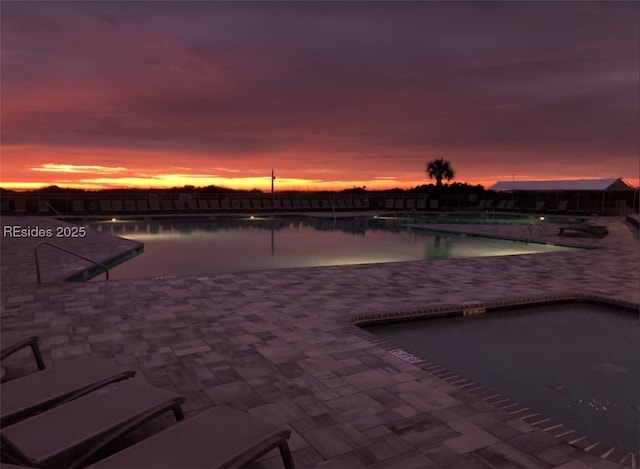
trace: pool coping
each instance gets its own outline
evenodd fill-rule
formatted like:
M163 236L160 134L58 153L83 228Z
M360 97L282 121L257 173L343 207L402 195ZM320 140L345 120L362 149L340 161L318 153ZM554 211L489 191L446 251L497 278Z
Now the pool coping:
M560 442L565 442L571 446L604 460L635 468L640 460L640 452L632 452L602 443L586 434L579 433L563 423L545 415L538 413L514 400L474 382L457 373L421 357L416 356L389 342L367 331L364 327L373 325L449 317L458 317L475 316L521 307L574 303L584 303L608 306L623 309L632 313L640 314L640 304L623 301L601 296L575 293L514 298L486 302L468 302L460 304L438 306L416 310L381 313L361 314L340 320L341 325L352 333L397 357L425 371L432 376L442 380L488 403L522 421L556 438Z
M137 243L137 245L127 249L108 258L100 261L101 264L107 267L108 271L119 265L128 261L144 253L144 243L132 240L131 241ZM84 269L79 270L63 279L64 282L86 282L105 273L104 269L98 265L92 265Z
M431 224L427 225L421 224L407 224L400 226L415 230L428 231L450 235L456 235L460 237L472 237L485 238L517 242L521 242L529 244L539 244L549 246L557 246L580 249L603 249L601 247L578 242L554 242L546 241L541 238L533 238L526 240L521 237L512 237L504 235L496 235L463 231L453 229L441 228ZM524 228L530 225L522 225ZM538 227L542 227L542 225L537 225Z

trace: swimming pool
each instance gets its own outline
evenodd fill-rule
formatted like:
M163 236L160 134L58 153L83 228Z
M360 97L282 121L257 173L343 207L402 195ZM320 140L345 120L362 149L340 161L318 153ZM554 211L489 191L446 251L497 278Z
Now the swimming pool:
M473 237L467 237L414 230L402 226L401 222L369 218L330 219L301 217L283 217L271 218L248 217L242 218L175 219L103 221L87 223L89 228L110 233L144 243L144 253L114 268L110 273L111 279L198 274L236 271L408 261L412 260L528 254L569 250L574 248Z
M637 453L639 437L639 396L638 365L640 358L637 339L640 332L637 312L589 303L578 302L559 305L533 306L506 312L493 312L482 316L433 319L368 326L366 330L407 351L457 373L480 385L510 398L539 413L607 445Z
M402 214L394 213L387 213L378 217L382 219L400 221L407 223L453 224L491 224L524 225L541 225L553 223L568 224L584 222L588 217L560 215L545 215L508 213L489 211L457 212L424 213L416 212L406 212Z

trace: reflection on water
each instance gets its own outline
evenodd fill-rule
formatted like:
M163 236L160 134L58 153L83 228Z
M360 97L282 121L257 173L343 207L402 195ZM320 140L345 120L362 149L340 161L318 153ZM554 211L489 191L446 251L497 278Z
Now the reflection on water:
M341 231L346 233L363 235L368 231L402 231L401 225L407 221L395 219L352 218L348 219L318 218L292 218L280 217L276 218L262 217L245 218L228 218L193 220L160 220L154 221L126 220L91 223L87 226L97 230L110 232L117 235L129 234L170 235L195 235L218 231L257 230L264 230L273 231L312 228L318 231ZM144 239L139 237L135 239Z
M115 221L89 223L90 228L107 232L145 243L144 254L115 268L112 272L113 278L181 275L231 271L405 261L412 260L523 254L569 249L557 247L471 237L450 236L403 228L402 221L391 219L356 218L343 219L296 218L240 218L191 220Z

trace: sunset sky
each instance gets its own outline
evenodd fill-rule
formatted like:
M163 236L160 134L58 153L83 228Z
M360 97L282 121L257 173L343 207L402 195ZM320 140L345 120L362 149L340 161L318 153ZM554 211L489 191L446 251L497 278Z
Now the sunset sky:
M407 188L430 182L424 171L427 161L441 156L450 161L457 173L453 181L489 186L498 180L618 177L638 186L639 160L639 2L259 2L1 2L1 188L20 189L52 185L87 188L124 187L221 186L268 190L272 167L276 175L276 189Z

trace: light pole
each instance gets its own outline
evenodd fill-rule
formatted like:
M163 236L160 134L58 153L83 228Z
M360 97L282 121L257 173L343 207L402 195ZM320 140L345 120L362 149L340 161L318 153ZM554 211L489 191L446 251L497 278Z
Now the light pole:
M271 178L271 193L273 196L274 192L274 182L276 178L274 174L274 171L272 167Z

